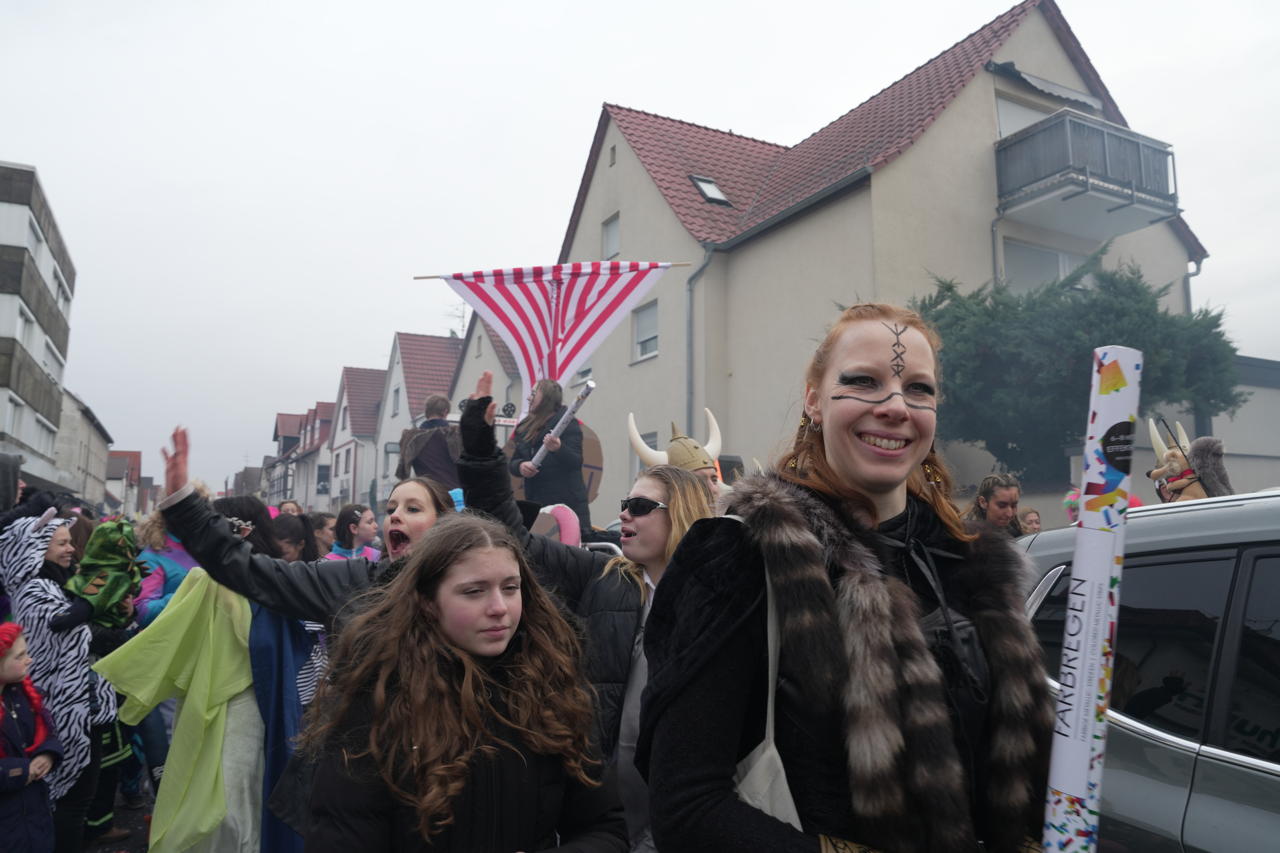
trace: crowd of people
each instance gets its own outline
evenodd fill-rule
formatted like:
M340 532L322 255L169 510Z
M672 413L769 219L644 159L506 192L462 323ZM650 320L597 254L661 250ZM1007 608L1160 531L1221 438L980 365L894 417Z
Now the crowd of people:
M448 423L449 400L428 399L424 428L402 439L401 478L378 509L359 505L309 515L293 500L270 509L254 497L213 498L189 479L190 438L179 428L164 453L166 498L139 527L62 512L53 496L29 490L0 521L0 688L0 825L7 851L80 851L88 839L118 836L110 816L118 795L154 790L150 849L213 851L910 851L1038 851L1052 714L1038 643L1024 614L1025 571L1010 538L1039 529L1039 513L1019 506L1020 484L1005 474L985 478L967 512L955 506L951 473L936 447L939 338L913 311L861 303L838 316L802 374L803 413L789 447L771 470L723 484L715 464L720 431L709 411L708 445L674 433L669 451L640 454L645 466L621 499L616 537L599 537L587 513L580 428L551 434L565 411L558 384L539 381L508 456L495 436L491 374L484 374L457 424ZM540 535L512 486L522 477L525 502L567 505L578 528Z

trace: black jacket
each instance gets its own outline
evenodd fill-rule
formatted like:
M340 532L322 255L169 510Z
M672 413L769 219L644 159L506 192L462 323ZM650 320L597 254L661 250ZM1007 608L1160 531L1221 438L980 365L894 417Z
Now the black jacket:
M45 780L28 785L29 763L35 756L27 756L24 749L35 737L36 717L21 684L0 685L5 710L0 710L0 837L4 840L3 849L12 853L36 853L54 849L54 830L49 787ZM47 736L36 755L48 753L56 766L63 758L63 748L48 710L42 708L40 712L47 730Z
M571 419L561 436L561 450L546 453L537 476L525 479L525 496L527 500L544 506L557 503L565 504L577 514L581 529L590 529L589 500L582 473L583 459L583 433L577 419ZM542 446L542 435L523 440L518 428L514 435L514 448L508 469L512 476L523 476L519 469L521 463L531 460ZM565 413L567 407L561 406L548 421L549 427L553 427Z
M419 429L403 430L400 441L400 458L396 470L396 477L403 480L413 475L427 477L451 490L459 487L456 469L456 463L460 450L457 426L442 418L425 420Z
M500 747L496 755L476 757L464 788L452 803L453 822L427 844L419 832L416 810L396 799L378 774L374 761L368 756L343 758L343 747L349 755L363 751L368 737L368 709L363 718L322 755L311 796L311 829L306 838L307 853L346 853L350 851L393 851L409 853L504 853L551 850L578 853L624 852L627 848L625 824L611 772L600 787L587 787L568 775L558 757L537 754L522 747L513 732L504 735L520 752Z
M641 622L642 604L639 586L617 573L603 574L608 555L565 545L527 531L513 496L503 454L492 440L492 428L464 413L461 424L464 448L458 467L467 506L492 515L520 538L538 580L585 624L585 672L596 693L599 747L603 755L612 756L618 738L624 694L631 663L631 652ZM483 411L478 406L467 412Z
M643 699L636 764L649 781L654 838L661 850L778 851L817 853L820 833L887 850L973 850L978 836L994 851L1018 850L1026 820L1039 826L1052 711L1037 643L1022 609L1021 563L1004 536L985 536L966 544L942 535L901 536L906 547L888 546L890 521L874 532L856 526L811 493L767 478L752 478L736 488L728 510L741 518L704 519L694 524L674 554L656 594L644 638L651 673ZM767 683L765 592L766 572L778 607L781 647L774 736L804 833L741 802L732 786L736 765L762 740ZM957 624L951 634L963 634L962 619L971 620L981 638L978 691L952 665L950 641L931 642L918 613L937 607L913 555L923 556L926 548ZM981 705L976 735L965 706L973 700ZM899 799L876 796L897 786ZM953 824L940 818L944 809L958 818ZM952 835L959 824L968 840Z
M193 493L163 511L167 528L181 541L186 549L215 581L250 599L286 616L333 626L341 609L358 593L389 578L390 560L375 562L362 558L342 560L320 560L312 563L287 561L253 553L249 543L240 538L224 517L214 511L207 500Z

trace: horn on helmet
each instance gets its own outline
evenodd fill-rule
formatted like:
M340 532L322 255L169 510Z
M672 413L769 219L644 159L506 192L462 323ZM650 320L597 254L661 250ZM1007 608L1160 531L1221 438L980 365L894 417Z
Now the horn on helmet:
M1175 427L1178 443L1184 455L1189 454L1190 441L1183 427L1180 422L1175 422Z
M1168 453L1168 449L1162 439L1159 431L1153 419L1149 419L1149 425L1151 442L1158 461L1162 461Z
M716 420L709 408L703 408L706 415L708 427L708 437L706 442L704 448L713 461L719 458L721 447L721 434Z
M640 436L636 427L633 413L628 413L628 430L630 442L644 468L668 464L668 456L665 452L655 450L647 445Z

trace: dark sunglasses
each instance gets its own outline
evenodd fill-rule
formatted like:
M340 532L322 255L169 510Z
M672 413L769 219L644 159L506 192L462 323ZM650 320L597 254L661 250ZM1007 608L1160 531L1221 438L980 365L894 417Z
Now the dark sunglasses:
M638 497L629 497L621 499L621 511L625 511L634 517L640 517L648 514L656 509L667 509L668 505L648 498Z

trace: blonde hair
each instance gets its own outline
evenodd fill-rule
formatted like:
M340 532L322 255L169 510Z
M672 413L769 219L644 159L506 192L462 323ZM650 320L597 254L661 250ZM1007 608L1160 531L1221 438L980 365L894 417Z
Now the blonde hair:
M713 516L710 490L702 478L684 469L669 465L658 465L641 472L635 481L648 478L660 483L664 489L670 528L663 560L669 560L687 531L696 521ZM602 578L615 572L630 580L640 588L642 603L647 595L647 588L643 578L645 567L623 556L611 558L602 571Z
M801 422L791 448L778 462L779 477L849 503L878 524L873 504L865 495L842 482L826 460L824 432L809 429L807 416ZM917 329L926 339L936 360L943 343L936 330L914 311L883 303L860 303L845 309L830 328L812 357L805 374L807 387L818 387L828 369L833 349L846 328L855 323L870 320L886 321ZM976 538L967 532L951 497L953 482L950 471L935 447L931 447L920 466L910 472L906 482L908 492L930 505L951 536L963 542Z
M141 522L135 528L136 543L139 549L149 549L157 552L169 547L167 536L167 529L161 509L155 509ZM206 501L211 500L212 496L208 487L201 480L192 481L194 492Z

